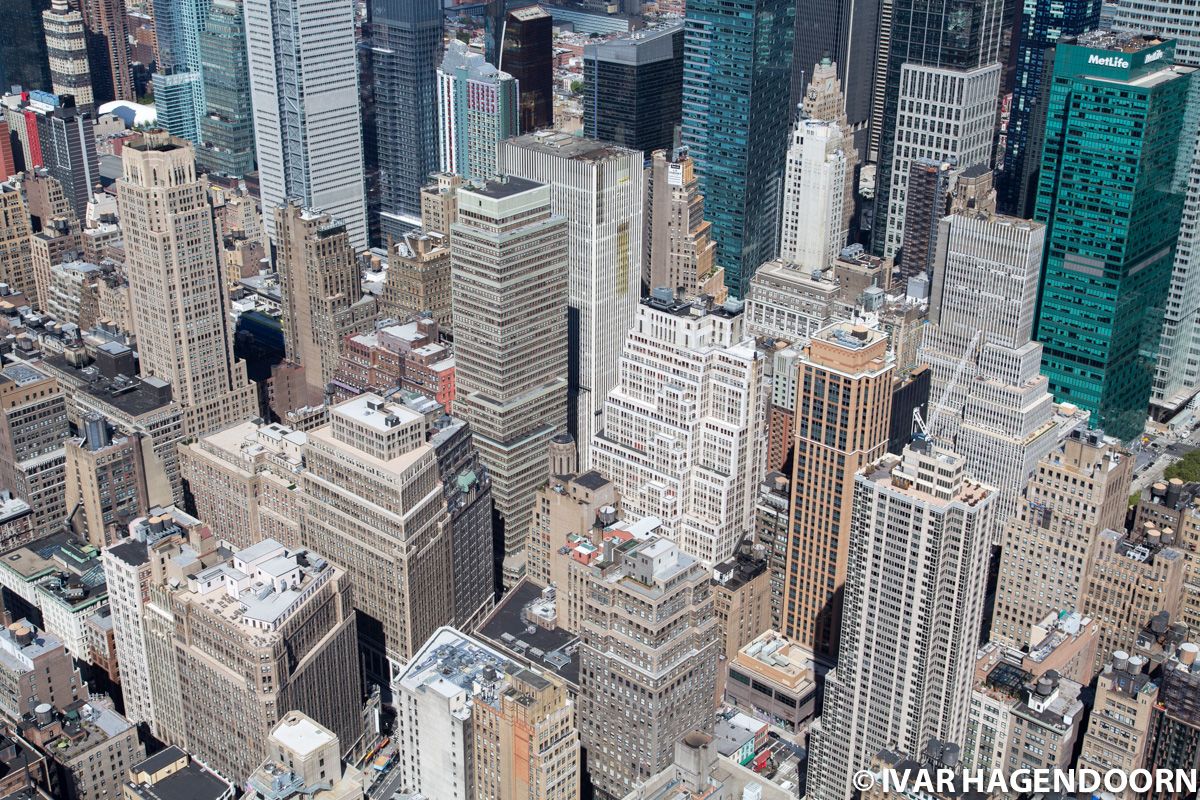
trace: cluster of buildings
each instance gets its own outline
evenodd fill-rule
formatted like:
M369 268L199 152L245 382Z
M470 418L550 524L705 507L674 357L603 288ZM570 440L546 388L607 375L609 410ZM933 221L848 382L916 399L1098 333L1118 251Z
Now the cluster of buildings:
M856 784L862 770L1200 769L1200 482L1138 477L1139 438L1162 423L1188 432L1199 389L1200 30L1179 3L1139 0L1028 3L1009 14L1000 3L662 2L439 3L332 0L14 0L0 55L0 798L91 800L572 800L784 800L890 796ZM581 69L578 87L556 78L556 39ZM581 105L579 131L560 118L563 97Z

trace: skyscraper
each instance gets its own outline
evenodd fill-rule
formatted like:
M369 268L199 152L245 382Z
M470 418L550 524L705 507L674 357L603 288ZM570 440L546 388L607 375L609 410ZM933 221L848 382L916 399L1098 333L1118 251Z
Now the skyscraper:
M243 0L261 198L267 230L273 242L276 236L273 210L289 200L298 200L302 206L328 214L346 226L351 244L356 250L367 247L366 207L357 60L354 32L353 5L349 0ZM415 93L422 88L410 85L407 89Z
M443 11L441 0L371 0L368 4L372 31L376 141L380 174L381 234L398 238L406 230L417 226L420 215L420 191L438 167L437 67L442 58Z
M6 33L0 40L0 90L7 91L11 85L19 85L24 88L48 91L52 88L42 14L51 7L51 0L14 0L5 6Z
M965 741L979 630L986 586L986 569L992 536L994 490L967 478L962 457L925 442L907 446L900 457L890 455L855 475L850 554L838 666L826 678L824 710L811 735L808 795L816 800L841 800L851 794L850 777L884 747L917 753L931 737L944 741Z
M209 171L240 177L253 171L255 164L255 146L245 32L241 2L237 0L213 0L204 31L200 34L199 43L204 89L205 107L199 121L199 145L197 159L200 165Z
M53 106L32 102L33 113L25 118L36 127L37 144L41 158L37 165L46 167L49 176L57 181L77 219L85 219L87 206L100 180L99 165L93 132L93 117L75 106L69 97L51 98L57 103Z
M639 292L643 226L643 155L636 151L553 131L521 136L501 143L499 154L499 172L546 184L550 186L553 212L568 219L568 425L579 447L580 464L587 467L592 436L604 427L604 401L617 382L620 355L636 313Z
M93 88L97 105L114 100L135 100L135 93L129 43L130 32L127 11L123 0L82 0L80 6L87 31L88 49Z
M786 262L808 270L828 268L846 243L848 232L844 226L845 219L846 183L854 177L847 172L847 159L844 151L842 130L837 123L811 119L797 120L792 135L792 142L787 152L787 166L783 192L783 208L779 257Z
M845 199L843 211L844 221L843 226L848 232L852 229L857 210L856 206L858 169L866 138L866 127L864 123L850 123L847 111L847 99L842 82L839 78L839 66L826 57L816 65L800 106L800 114L804 117L836 123L841 129L843 141L841 147L846 159Z
M989 66L999 63L1004 1L1000 0L965 2L958 0L892 0L888 22L888 56L877 77L872 116L871 149L878 164L872 245L876 254L893 254L903 239L891 231L892 224L902 225L903 208L894 209L893 189L902 189L910 159L917 156L937 157L939 150L958 157L958 167L989 162L1001 70ZM904 105L931 103L936 116L924 121L926 115ZM920 142L922 133L930 144L915 153L910 145ZM907 121L908 132L902 137L898 130L902 121ZM901 104L901 93L906 89L906 102ZM961 116L957 121L953 116L956 108ZM930 137L940 126L941 135ZM898 154L902 159L898 165L893 163ZM938 141L943 137L956 143ZM933 94L939 88L946 94Z
M124 176L118 181L118 200L123 229L145 234L126 239L126 270L130 285L131 309L143 377L152 375L169 382L174 399L185 407L187 433L193 436L253 416L257 402L255 386L247 380L244 362L234 360L225 283L218 265L212 210L207 201L205 186L196 175L192 145L161 131L151 131L125 144L123 151Z
M910 278L920 276L932 276L937 249L939 224L948 211L950 186L958 173L950 162L922 157L914 160L909 167L907 180L903 235L898 278L901 285ZM990 175L986 165L981 163L970 168L973 172Z
M699 181L694 172L694 163L684 150L667 151L657 150L652 153L647 175L643 241L643 288L648 295L650 289L665 287L691 298L701 293L717 296L724 293L722 275L715 265L716 244L711 237L711 223L704 218L704 199L699 190Z
M17 290L26 293L31 297L35 296L35 273L31 249L31 233L30 218L20 185L15 182L0 183L0 280Z
M941 407L933 435L956 446L972 476L997 488L997 519L1007 521L1016 511L1025 486L1037 469L1038 462L1056 447L1068 430L1083 423L1077 414L1057 416L1046 378L1039 373L1042 346L1032 339L1045 230L1039 223L994 214L994 193L974 207L959 207L940 220L927 326L920 347L920 360L928 364L931 372L930 407ZM982 168L959 177L959 187L979 180L990 187L990 171Z
M532 517L533 492L546 478L546 445L566 429L568 341L567 330L567 221L551 211L551 189L520 178L505 178L458 190L458 222L451 227L451 279L456 352L456 411L472 425L482 460L491 474L496 514L504 521L505 583L513 584L523 569L523 550Z
M549 13L537 5L509 11L506 22L500 68L513 76L517 80L520 91L520 131L526 134L553 125L553 21Z
M334 562L345 569L353 588L353 605L360 613L360 646L368 676L375 681L389 681L396 666L409 660L433 630L452 620L454 579L447 510L435 449L427 439L428 420L412 409L369 392L329 408L329 423L309 431L303 451L306 470L299 480L303 489L301 539L305 547L324 547Z
M158 124L174 135L186 139L194 144L199 143L199 121L204 112L205 105L200 46L200 34L204 29L212 0L153 0L155 41L157 45L157 68L152 78L152 89L158 113Z
M441 172L457 174L469 180L486 180L496 176L496 152L499 142L518 134L518 86L513 77L490 64L480 54L470 52L464 42L452 40L438 69L439 134L439 159Z
M26 364L17 363L0 370L0 484L31 505L33 512L33 523L39 537L61 530L67 511L65 487L65 440L70 435L65 397L60 384L56 379Z
M1156 417L1168 418L1185 405L1200 389L1200 146L1192 158L1169 296L1166 304L1151 401ZM1114 29L1153 33L1176 40L1175 62L1183 66L1200 67L1200 20L1188 0L1140 0L1136 3L1122 3L1117 7L1113 22ZM1184 131L1193 131L1200 138L1200 103L1189 109L1191 118L1184 121Z
M1187 169L1195 142L1194 131L1182 134L1190 117L1188 106L1195 68L1173 66L1173 43L1097 32L1057 46L1047 114L1047 130L1038 185L1036 218L1047 225L1047 244L1036 335L1044 347L1042 368L1056 397L1092 411L1092 424L1123 440L1141 433L1145 423L1163 310L1167 300L1184 199L1183 171ZM1093 200L1096 185L1105 187L1106 202L1098 207ZM1114 127L1114 115L1130 122Z
M580 650L581 671L579 726L583 744L588 749L588 769L599 799L622 798L639 783L670 764L675 743L692 730L712 729L717 655L717 632L709 570L666 539L646 534L615 549L609 546L604 557L586 567ZM628 636L632 625L644 632L637 637Z
M675 299L672 289L659 289L641 304L621 360L621 380L608 396L604 429L595 435L591 449L592 466L616 485L625 511L635 517L655 517L663 523L659 533L673 540L683 552L711 566L730 557L752 525L765 454L764 363L744 329L741 308Z
M1074 37L1099 27L1102 0L1034 0L1023 4L1017 36L1016 68L1008 119L1002 147L996 155L998 163L998 207L1003 213L1025 218L1032 217L1046 120L1046 105L1052 76L1055 44L1064 37ZM1125 9L1130 3L1118 3L1118 8Z
M887 448L893 365L885 333L838 322L818 331L800 357L795 419L794 455L782 615L783 635L828 660L837 654L842 615L841 606L850 550L855 473L883 456Z
M303 369L303 390L295 393L301 405L319 405L337 367L344 336L372 329L377 314L374 297L363 297L360 285L360 272L346 226L328 215L310 211L289 203L275 210L277 243L276 262L283 297L282 322L287 359Z
M82 13L68 5L67 0L53 0L52 7L43 13L43 23L50 66L52 90L56 95L70 95L74 97L76 106L86 113L94 114L96 108L88 57L88 49Z
M590 138L613 143L648 153L674 147L682 113L683 51L684 28L680 21L594 44L587 44L584 49L584 134Z
M724 269L726 286L735 298L745 297L754 271L775 254L787 138L792 117L790 91L794 4L785 0L747 0L732 5L722 0L698 0L689 4L685 21L684 86L682 141L695 161L718 249L718 265Z
M907 203L911 194L908 185L912 164L919 159L953 163L962 169L991 164L997 98L1002 69L996 62L969 69L905 63L900 70L897 92L897 113L889 121L889 137L895 148L884 147L890 161L879 164L874 235L875 250L885 257L895 257L904 243Z

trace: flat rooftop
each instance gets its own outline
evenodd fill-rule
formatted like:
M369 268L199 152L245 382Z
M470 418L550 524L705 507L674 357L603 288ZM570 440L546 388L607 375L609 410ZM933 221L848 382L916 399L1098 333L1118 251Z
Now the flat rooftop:
M540 188L544 184L513 176L505 176L503 177L465 185L461 190L474 194L494 199L503 199L511 197Z
M577 691L579 680L579 636L561 628L546 628L540 625L529 623L524 613L527 608L541 600L544 587L525 577L502 598L490 614L476 629L476 635L515 660L554 674L561 678L572 691Z
M614 158L626 158L636 155L639 165L642 160L642 153L613 144L592 140L555 130L546 130L524 135L507 140L509 145L542 153L550 154L562 158L586 161L602 161Z

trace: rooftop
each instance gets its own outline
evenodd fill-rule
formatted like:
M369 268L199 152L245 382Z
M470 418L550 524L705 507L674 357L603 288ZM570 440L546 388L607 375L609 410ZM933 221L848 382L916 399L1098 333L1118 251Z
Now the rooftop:
M490 647L451 627L443 626L436 631L415 655L396 682L411 694L434 692L448 699L464 695L471 700L488 702L493 705L498 704L504 676L521 668L509 659Z
M463 187L462 191L494 199L504 199L540 188L544 185L542 184L514 176L503 176L493 179L469 184Z
M599 162L614 158L636 158L639 166L643 158L640 152L608 143L592 140L555 130L545 130L516 137L508 140L509 145L569 159L594 162Z
M579 682L579 636L561 628L547 628L528 619L527 611L542 599L545 587L525 577L502 598L490 614L477 628L476 635L512 658L536 668L556 674L572 687L577 687Z
M1067 39L1065 43L1086 47L1124 53L1135 53L1163 44L1165 40L1155 35L1098 29L1087 32L1071 39Z

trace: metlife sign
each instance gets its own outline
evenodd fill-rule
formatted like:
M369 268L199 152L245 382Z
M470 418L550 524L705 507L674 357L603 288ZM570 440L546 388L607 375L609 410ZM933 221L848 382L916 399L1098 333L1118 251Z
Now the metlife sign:
M1122 49L1099 49L1068 45L1062 50L1070 49L1070 54L1064 59L1070 62L1069 71L1079 75L1089 75L1100 78L1119 80L1133 80L1145 72L1163 68L1167 63L1173 60L1174 42L1168 41L1139 50L1129 51Z
M1104 56L1096 53L1091 53L1088 59L1089 64L1128 70L1130 66L1130 62L1122 57L1111 55ZM1159 57L1162 56L1160 51Z

